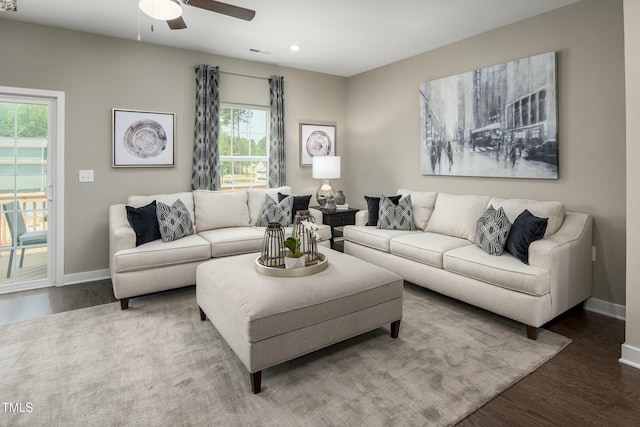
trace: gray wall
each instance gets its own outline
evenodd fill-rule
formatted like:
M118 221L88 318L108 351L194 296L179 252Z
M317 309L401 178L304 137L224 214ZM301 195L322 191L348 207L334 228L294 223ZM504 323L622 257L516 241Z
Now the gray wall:
M640 237L640 225L636 219L637 213L640 209L640 195L638 191L640 187L640 169L637 162L640 157L640 123L638 119L640 112L640 28L637 24L640 20L640 3L635 0L624 0L625 38L626 98L626 123L627 185L627 249L626 258L627 262L626 295L626 344L635 348L635 362L640 364L640 262L640 250L634 238Z
M365 207L363 196L394 193L400 187L463 194L477 194L562 201L569 210L591 213L594 217L594 243L597 249L597 260L594 264L594 298L625 305L625 111L623 13L621 0L586 0L570 6L511 25L350 78L348 82L348 168L346 174L348 203ZM538 180L426 176L420 175L419 152L419 113L418 90L422 82L541 53L556 50L559 109L559 180Z
M315 191L317 184L311 177L311 169L298 166L298 121L311 118L337 122L339 139L344 139L346 130L346 78L278 67L274 65L240 60L125 40L0 19L0 56L2 63L0 74L0 85L64 91L66 95L65 187L65 275L108 269L108 206L115 203L125 203L130 194L150 194L190 190L195 92L195 64L218 65L223 70L262 76L285 75L285 129L288 175L287 180L297 193ZM176 168L112 168L111 111L113 107L131 109L172 112L176 113ZM225 102L268 105L268 82L264 80L222 74L221 79L221 100ZM94 169L95 183L78 183L79 169Z
M0 19L0 55L2 62L0 85L59 90L66 92L66 252L65 275L107 269L107 211L109 204L125 202L128 195L189 190L193 131L194 65L204 63L219 65L221 69L265 76L274 74L285 75L285 128L287 144L287 180L298 194L314 193L318 183L311 178L310 167L299 167L298 123L302 120L328 121L337 123L337 154L343 156L343 178L334 185L345 190L349 204L364 207L363 196L394 192L399 187L467 194L561 200L571 210L587 212L595 217L594 241L599 259L594 263L594 298L625 305L625 110L622 0L585 0L573 5L349 78L345 78L118 39ZM556 181L424 176L419 173L419 114L418 87L421 82L552 50L558 52L560 179ZM172 169L111 169L111 111L114 107L175 112L177 117L177 167ZM255 94L267 86L266 81L223 75L222 101L264 105L267 97ZM96 182L89 184L78 184L78 169L95 169Z

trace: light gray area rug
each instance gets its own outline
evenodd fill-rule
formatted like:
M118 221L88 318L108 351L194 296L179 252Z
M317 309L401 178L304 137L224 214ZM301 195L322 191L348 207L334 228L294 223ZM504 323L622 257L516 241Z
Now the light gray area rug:
M98 426L123 425L152 426L213 425L236 426L419 425L449 425L458 422L559 352L570 343L570 339L542 329L537 341L528 340L522 325L411 285L405 285L404 316L398 340L390 338L388 326L263 371L263 392L252 395L247 371L209 321L200 322L193 288L133 299L130 310L121 311L118 302L0 326L0 400L23 403L23 414L0 410L0 425L25 426L58 425Z

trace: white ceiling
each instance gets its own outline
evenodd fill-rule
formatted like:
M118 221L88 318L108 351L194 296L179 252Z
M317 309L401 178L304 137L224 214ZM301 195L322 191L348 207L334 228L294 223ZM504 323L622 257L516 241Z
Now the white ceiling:
M248 22L189 6L183 6L183 17L188 25L188 29L171 31L163 21L155 21L140 12L140 32L143 42L170 46L343 76L351 76L515 22L574 3L579 0L227 0L232 4L256 10L254 21ZM138 0L17 0L18 12L0 12L0 17L135 40L138 29ZM297 53L289 50L291 44L299 44L302 48ZM250 48L270 53L251 53ZM153 22L156 31L149 31Z

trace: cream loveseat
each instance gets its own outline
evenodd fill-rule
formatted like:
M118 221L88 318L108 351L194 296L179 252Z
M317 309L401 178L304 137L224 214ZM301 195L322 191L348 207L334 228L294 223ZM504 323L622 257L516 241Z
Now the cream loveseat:
M292 195L291 187L286 186L267 190L254 189L225 192L217 192L197 190L193 192L129 197L127 205L138 209L154 201L172 205L178 198L183 202L193 222L195 233L169 242L156 240L136 246L136 233L129 223L125 204L112 205L109 211L110 259L110 273L115 297L120 300L122 309L128 308L129 298L146 294L196 284L196 267L209 259L260 251L262 247L265 228L256 226L263 211L266 193L278 202L278 193ZM318 225L322 244L328 246L331 232L330 227L323 225L320 211L310 210ZM291 234L291 227L286 227L285 234Z
M401 189L397 192L404 197L410 195L415 231L383 229L367 225L368 211L359 211L356 216L356 225L344 227L345 252L401 275L405 280L525 324L528 337L536 340L539 327L570 308L583 302L590 297L592 289L592 216L582 213L566 212L562 203L517 199L504 199L473 195L457 195ZM475 244L477 219L492 205L496 209L502 207L511 224L526 209L536 217L548 218L547 228L543 238L529 245L528 265L509 253L498 256L488 254Z

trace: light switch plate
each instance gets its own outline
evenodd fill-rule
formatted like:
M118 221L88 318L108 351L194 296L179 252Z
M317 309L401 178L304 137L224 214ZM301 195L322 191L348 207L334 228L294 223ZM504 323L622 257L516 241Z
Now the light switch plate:
M79 170L79 182L93 182L94 180L94 170Z

